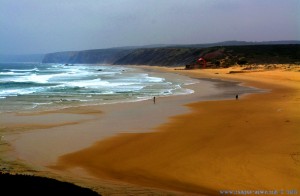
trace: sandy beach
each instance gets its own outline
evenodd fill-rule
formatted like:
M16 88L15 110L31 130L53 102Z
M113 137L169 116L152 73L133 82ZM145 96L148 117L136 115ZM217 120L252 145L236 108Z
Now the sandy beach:
M1 117L1 124L8 131L13 130L14 134L5 135L4 141L9 143L12 150L6 156L15 161L23 162L36 170L52 172L58 175L72 176L72 179L81 176L86 179L86 185L95 189L104 195L150 195L219 195L221 190L284 191L300 191L300 108L300 72L280 69L256 72L227 74L231 71L237 71L241 68L193 70L174 70L174 68L152 67L144 67L152 71L186 75L190 77L206 79L199 84L192 85L188 88L195 90L194 94L188 95L158 98L155 105L151 100L141 102L92 107L80 107L58 111L24 115L10 114ZM265 93L258 93L242 96L235 100L235 95L244 92L259 92L254 89L246 91L243 86L249 86L263 89ZM221 81L231 81L231 85ZM84 180L75 182L85 184Z

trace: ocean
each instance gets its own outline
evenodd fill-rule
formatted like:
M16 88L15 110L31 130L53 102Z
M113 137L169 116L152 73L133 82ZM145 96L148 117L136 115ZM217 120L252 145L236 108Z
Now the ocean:
M165 96L194 93L192 90L185 88L186 84L196 83L197 81L184 76L168 77L152 72L147 72L142 69L122 66L79 64L53 64L31 63L0 63L0 112L23 112L39 110L52 110L69 107L88 105L95 105L137 101L151 99L155 96Z

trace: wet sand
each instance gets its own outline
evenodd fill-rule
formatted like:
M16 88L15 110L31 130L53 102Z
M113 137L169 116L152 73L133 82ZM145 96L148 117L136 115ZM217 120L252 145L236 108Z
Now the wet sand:
M46 129L39 129L29 132L10 135L7 139L15 148L15 156L33 165L48 166L56 171L70 174L74 173L90 176L96 179L106 179L118 184L129 183L137 187L152 187L164 190L177 191L173 194L199 194L210 195L219 194L218 190L281 190L300 189L299 181L300 171L299 167L300 155L300 113L299 109L300 101L300 72L275 71L234 74L226 74L231 70L238 69L234 68L219 70L184 70L176 71L172 68L158 68L153 70L164 72L174 72L198 78L215 78L238 81L244 84L270 90L270 93L254 94L234 100L235 94L241 91L240 87L226 89L226 83L207 83L209 94L198 94L205 84L192 86L197 93L190 95L160 98L153 105L152 100L142 102L126 104L117 104L96 108L102 111L98 113L81 112L82 108L76 110L60 113L55 113L53 116L69 114L75 115L77 119L70 119L66 122L75 124L63 126L55 125ZM230 99L221 101L215 100L200 102L212 98ZM47 118L54 113L47 113L42 115ZM222 86L223 92L218 90L218 86ZM118 194L123 194L121 188ZM59 161L55 163L60 155Z
M193 89L197 92L193 94L175 96L161 97L156 97L156 102L154 105L152 100L115 104L92 106L87 106L70 108L54 111L44 111L32 113L25 113L15 114L17 113L2 114L0 122L8 134L4 136L4 140L10 142L15 149L17 159L26 160L27 163L44 167L55 163L58 157L64 154L80 150L84 148L88 147L99 140L113 136L122 133L149 132L159 125L167 122L170 116L186 113L190 110L182 105L200 100L217 99L224 99L233 96L236 90L247 91L251 92L251 89L235 86L236 83L217 82L203 80L200 84L189 85L189 88ZM226 93L215 85L219 84L227 88Z

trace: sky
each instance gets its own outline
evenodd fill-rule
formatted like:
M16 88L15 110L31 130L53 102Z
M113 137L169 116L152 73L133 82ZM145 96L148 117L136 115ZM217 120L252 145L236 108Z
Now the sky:
M36 54L63 51L83 50L127 46L137 46L155 44L191 44L210 43L233 40L244 41L300 40L300 0L41 0L0 0L0 54Z

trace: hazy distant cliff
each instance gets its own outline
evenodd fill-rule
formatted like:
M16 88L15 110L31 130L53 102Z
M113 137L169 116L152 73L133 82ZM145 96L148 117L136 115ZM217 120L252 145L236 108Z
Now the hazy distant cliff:
M79 51L61 52L46 54L43 60L43 63L84 63L93 64L97 63L104 64L123 64L127 65L131 64L138 65L168 65L183 65L190 62L194 61L200 53L201 49L187 48L149 48L147 49L111 49L95 50Z
M259 64L276 63L300 63L300 42L293 42L294 44L285 44L288 42L265 42L257 43L258 45L252 42L221 42L223 43L213 44L169 46L142 48L117 48L93 50L66 52L58 52L45 55L42 63L87 63L92 64L96 63L103 64L128 65L151 65L174 66L180 66L193 63L197 59L201 57L205 58L208 62L208 66L227 66L237 64L251 64L255 63Z
M50 53L45 55L42 61L44 63L68 63L69 59L73 56L77 54L79 52L75 52L76 51L72 52L62 52Z
M121 58L114 62L114 64L135 65L155 65L174 66L178 66L193 62L200 55L203 50L194 48L152 48L150 49L138 49L133 51L127 55Z
M52 53L46 54L42 62L45 63L82 63L93 64L98 63L107 64L111 64L116 61L116 60L121 58L131 52L131 50L129 49L100 49L96 50L76 51L62 52Z

